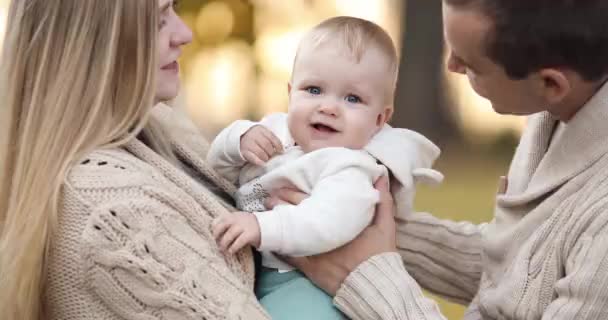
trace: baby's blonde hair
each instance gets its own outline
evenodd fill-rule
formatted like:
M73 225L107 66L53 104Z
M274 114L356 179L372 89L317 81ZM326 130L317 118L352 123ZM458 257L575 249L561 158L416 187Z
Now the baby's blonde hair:
M376 47L387 59L391 84L388 94L391 105L393 100L398 77L399 61L394 43L386 31L378 25L370 21L358 18L346 16L337 16L326 20L322 22L309 31L300 42L294 63L297 61L298 54L304 46L310 49L314 49L327 44L337 45L345 49L358 63L369 47Z

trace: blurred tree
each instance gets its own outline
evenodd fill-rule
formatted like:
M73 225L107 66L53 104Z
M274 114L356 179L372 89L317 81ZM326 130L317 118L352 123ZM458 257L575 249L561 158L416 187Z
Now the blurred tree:
M462 135L454 114L447 99L448 93L444 86L443 67L444 47L442 25L441 1L417 0L407 0L403 7L404 27L401 55L400 75L396 94L395 113L391 123L396 126L408 128L419 132L428 137L440 146L462 141Z

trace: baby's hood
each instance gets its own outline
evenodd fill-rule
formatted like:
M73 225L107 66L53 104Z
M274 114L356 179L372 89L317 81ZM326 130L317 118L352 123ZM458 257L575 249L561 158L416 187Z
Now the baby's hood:
M406 215L413 210L413 202L415 191L415 184L421 182L426 184L435 185L441 183L443 179L443 175L432 168L433 164L440 154L440 149L432 142L421 134L407 129L393 128L386 124L372 139L364 149L389 169L392 175L391 185L391 189L397 205L397 213L400 217Z

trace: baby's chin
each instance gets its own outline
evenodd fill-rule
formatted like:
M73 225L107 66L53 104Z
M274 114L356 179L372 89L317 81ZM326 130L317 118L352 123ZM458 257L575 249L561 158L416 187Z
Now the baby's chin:
M298 143L302 150L307 153L322 149L329 148L338 148L340 147L350 149L358 150L363 148L366 144L350 143L337 141L319 140L314 141L310 141L306 143Z

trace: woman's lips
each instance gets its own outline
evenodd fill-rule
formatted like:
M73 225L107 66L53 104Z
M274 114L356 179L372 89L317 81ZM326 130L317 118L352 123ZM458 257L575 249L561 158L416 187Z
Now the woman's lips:
M171 63L166 65L161 68L163 70L175 72L179 71L179 65L177 61L175 61Z

